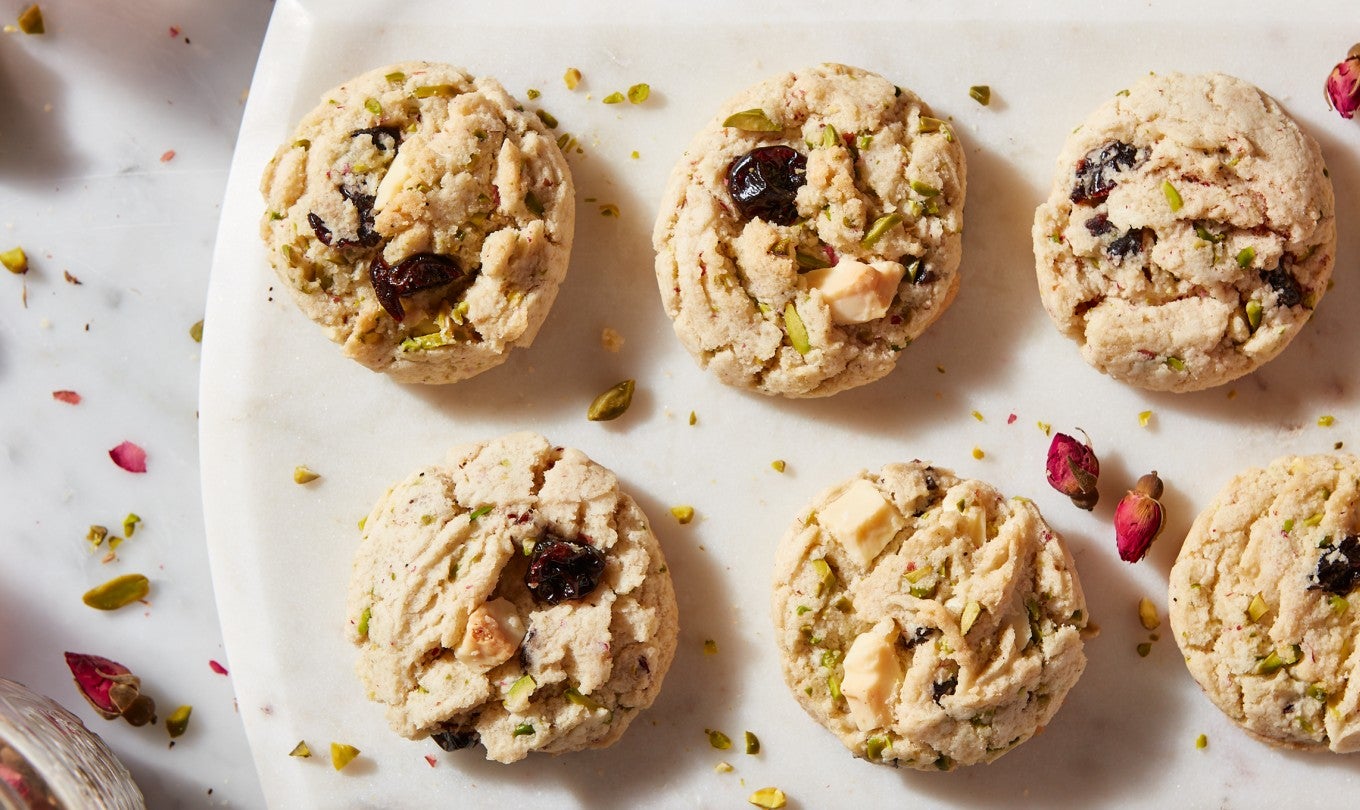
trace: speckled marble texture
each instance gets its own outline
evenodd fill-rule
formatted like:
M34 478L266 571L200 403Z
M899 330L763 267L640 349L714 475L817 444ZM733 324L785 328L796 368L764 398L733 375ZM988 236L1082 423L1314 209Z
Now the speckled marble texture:
M213 673L209 659L233 666L223 649L205 551L198 476L197 419L200 348L188 331L203 316L212 242L246 91L273 3L257 0L217 4L143 0L115 3L43 0L46 35L0 34L0 251L22 244L33 267L24 278L0 271L0 496L4 518L0 555L0 674L60 701L107 741L132 772L152 808L259 807L264 803L234 700L232 677ZM78 695L61 654L68 650L105 656L131 667L157 702L163 724L140 728L102 720ZM84 591L118 574L141 572L152 580L148 603L103 614L81 604ZM120 536L122 519L131 510L145 520L111 563L91 552L84 539L90 524L103 524ZM148 473L136 476L114 466L107 451L126 439L146 448ZM189 731L170 749L163 719L181 703L194 706ZM76 406L53 399L54 390L75 390L83 398ZM0 8L5 24L27 3Z

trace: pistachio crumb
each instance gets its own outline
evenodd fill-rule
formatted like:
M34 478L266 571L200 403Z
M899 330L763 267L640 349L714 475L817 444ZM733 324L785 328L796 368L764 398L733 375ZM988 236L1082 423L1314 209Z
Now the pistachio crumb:
M556 129L559 125L558 120L550 113L545 110L540 109L535 111L536 115L544 125L549 129Z
M587 418L591 421L608 421L616 419L624 414L629 409L635 388L635 380L627 379L620 382L603 392L594 399L587 410Z
M688 424L691 426L695 426L697 423L697 416L696 412L692 410L689 415L688 420Z
M1164 364L1169 368L1178 372L1182 372L1186 370L1186 365L1183 359L1176 356L1167 356L1164 360Z
M744 732L745 752L748 755L754 755L759 754L761 749L759 740L755 734L749 730Z
M360 750L352 745L342 743L332 742L330 745L330 751L333 768L337 771L342 770L360 754Z
M1322 427L1331 427L1335 422L1335 417L1331 415L1323 415L1318 418L1317 424Z
M289 753L289 757L310 758L311 756L311 751L305 740L300 740Z
M630 103L636 105L644 102L650 97L650 86L646 83L638 83L629 87L627 91L627 98Z
M731 748L731 741L729 737L721 731L713 729L704 729L707 736L711 747L720 750L727 750Z
M1140 427L1148 427L1153 416L1153 411L1149 410L1145 410L1138 414L1138 420Z
M1160 625L1160 621L1156 607L1149 598L1144 597L1140 599L1138 606L1138 613L1141 624L1146 630L1151 631L1156 630Z
M972 450L972 455L974 459L978 460L982 460L985 456L985 452L979 446L974 446Z
M203 338L204 320L201 319L192 325L189 331L190 337L197 343L201 343Z
M602 216L616 218L620 218L620 211L618 205L611 203L599 204L599 211Z
M1146 657L1150 654L1151 648L1151 644L1147 642L1143 642L1138 644L1136 648L1137 654L1141 657Z
M1162 190L1165 197L1172 212L1178 212L1183 207L1183 201L1179 193L1169 180L1164 180L1162 186Z
M970 413L974 419L979 422L984 422L984 417L978 410L974 410Z
M633 150L630 154L630 159L636 160L640 158L640 154L638 150Z
M720 773L731 773L735 768L730 764L726 762L718 762L714 768L715 772Z
M0 253L0 262L6 269L15 274L24 274L28 272L29 268L28 258L24 250L20 245Z
M188 705L181 705L170 714L166 720L166 726L169 736L173 739L181 736L186 732L192 710L192 706Z
M1208 745L1208 736L1202 733L1198 735L1195 741L1195 745L1196 749L1205 749Z
M45 26L41 10L38 4L34 3L26 8L18 17L18 27L21 32L28 35L40 35L45 33Z
M534 88L527 88L526 95L529 100L535 100L541 96L540 91Z
M695 511L693 507L688 505L678 505L671 508L671 513L681 525L689 524L693 519L695 515Z
M568 90L573 91L577 89L582 79L582 73L578 68L571 67L566 70L563 77L564 83Z
M1039 430L1041 430L1046 436L1050 435L1052 427L1050 423L1047 423L1039 420L1036 424Z
M716 655L718 652L718 646L716 641L712 639L706 639L703 643L703 651L705 655Z
M320 475L316 473L305 465L297 465L293 472L293 479L295 483L300 485L307 484L320 478Z
M974 100L983 106L988 106L991 98L991 93L989 85L977 85L969 87L969 96Z
M751 804L769 810L777 810L786 806L787 798L784 792L776 787L767 787L754 791L747 800Z
M602 99L602 103L611 105L620 103L625 100L623 93L616 91L607 95Z
M781 459L777 459L771 462L771 468L777 472L784 473L786 469L786 462Z

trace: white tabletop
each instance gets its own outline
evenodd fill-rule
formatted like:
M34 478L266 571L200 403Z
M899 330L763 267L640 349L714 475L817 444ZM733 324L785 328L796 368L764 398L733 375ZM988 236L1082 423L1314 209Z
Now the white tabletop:
M33 266L24 278L0 272L0 509L0 674L53 698L82 717L130 768L152 807L260 807L264 804L234 700L232 677L213 672L210 659L232 668L223 650L203 539L197 444L199 348L188 331L202 316L213 241L245 96L273 3L264 0L212 3L143 0L115 3L43 0L46 35L5 34L0 44L0 252L21 244ZM139 729L99 718L79 697L62 658L67 650L106 656L131 668L157 703L162 723ZM122 573L144 573L152 582L147 603L104 614L82 604L85 590ZM103 524L117 535L128 511L145 521L110 563L84 542L90 524ZM107 451L126 439L146 448L148 472L135 476L113 465ZM162 720L181 703L194 706L189 731L171 748ZM74 406L51 397L55 390L75 390L83 400ZM6 4L1 22L10 23L22 4Z

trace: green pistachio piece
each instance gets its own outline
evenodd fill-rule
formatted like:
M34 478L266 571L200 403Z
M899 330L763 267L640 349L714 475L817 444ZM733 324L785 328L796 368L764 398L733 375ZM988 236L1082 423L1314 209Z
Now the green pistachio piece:
M1137 644L1136 651L1140 657L1147 657L1150 653L1152 644L1145 642Z
M293 479L295 483L300 485L309 483L320 478L320 476L305 465L299 465L295 467L293 474Z
M918 132L923 133L937 132L948 127L946 122L940 119L926 116L921 116L918 125Z
M376 116L380 116L382 113L382 107L380 102L374 98L368 97L363 103L364 108L369 112Z
M729 737L720 730L710 729L704 729L711 747L720 750L727 750L731 748L731 741Z
M940 194L940 190L922 181L912 179L909 183L910 188L917 193L927 198L934 197Z
M817 251L799 245L795 250L795 260L800 271L828 268L832 266L822 251Z
M1169 368L1175 371L1182 372L1186 370L1186 364L1181 358L1174 356L1167 356L1164 360L1164 364Z
M108 531L106 527L99 525L91 525L87 533L86 540L90 543L92 548L98 548L104 541L108 535Z
M540 109L535 111L536 115L545 126L549 129L556 129L559 124L558 120L550 113L545 110Z
M1269 608L1261 593L1257 592L1251 599L1247 609L1247 616L1251 622L1256 623L1268 612Z
M1140 622L1145 629L1149 631L1156 630L1160 625L1160 620L1158 616L1156 607L1150 599L1144 597L1140 599L1138 607L1138 613Z
M534 726L530 723L527 722L516 725L511 736L523 736L534 735L536 732Z
M780 131L781 127L770 119L763 110L758 107L730 114L723 122L723 127L731 127L745 131L760 132L775 132Z
M201 343L203 337L204 321L200 320L192 325L189 331L190 337L197 343Z
M871 248L885 235L893 228L902 222L904 218L901 213L893 212L877 218L861 241L861 247Z
M991 94L989 85L977 85L969 87L969 96L978 103L984 106L988 106L990 102Z
M1336 615L1343 615L1349 610L1349 601L1344 597L1331 595L1328 600L1331 611Z
M29 268L28 260L25 252L22 247L17 246L9 250L0 253L0 262L6 269L15 274L24 274L28 272Z
M1195 745L1196 749L1205 749L1208 745L1208 740L1206 734L1201 734L1196 738Z
M289 753L289 757L310 758L311 754L310 748L304 740L300 740Z
M771 468L780 473L784 473L786 469L786 462L781 459L777 459L771 462Z
M866 741L866 755L868 759L875 760L882 759L883 753L890 745L889 738L882 736L869 737Z
M703 652L707 655L716 655L718 652L718 646L716 641L712 639L706 639L703 643Z
M1331 427L1335 422L1335 417L1331 415L1318 416L1317 424L1322 427ZM1305 521L1306 525L1317 525L1317 523L1312 523L1310 524ZM1321 516L1317 514L1319 524L1321 520ZM1312 520L1311 516L1308 520Z
M454 343L454 339L439 332L434 332L426 335L418 335L406 338L399 345L399 349L404 352L423 351L429 350Z
M539 200L532 190L525 192L523 201L527 209L536 216L542 216L545 210L543 205Z
M96 609L108 611L119 609L146 597L149 592L149 580L142 574L126 574L108 581L86 592L82 598L86 605Z
M1291 532L1294 527L1295 522L1293 518L1289 518L1284 521L1282 527L1285 533Z
M1320 702L1326 702L1328 696L1324 685L1320 682L1311 684L1306 689L1305 694L1309 697Z
M124 519L122 525L125 538L131 538L135 532L137 526L142 520L136 513L129 513Z
M783 312L785 328L792 346L800 355L806 355L811 349L806 328L793 302L789 302Z
M862 151L868 149L871 145L873 141L873 136L866 133L858 133L855 137L855 143L856 149Z
M671 507L670 512L681 525L689 524L693 520L695 513L693 506L683 505Z
M970 600L965 605L960 618L960 633L965 636L980 616L982 608L978 602Z
M638 83L629 87L627 91L627 98L630 103L635 105L644 103L650 96L650 86L645 83Z
M526 91L526 97L530 100L534 100L538 99L541 95L540 91L534 88L528 88Z
M418 99L422 99L436 96L445 97L450 97L457 94L457 89L453 85L443 84L438 85L417 86L412 92L413 96Z
M1258 661L1255 670L1256 674L1267 675L1273 674L1285 665L1283 660L1277 651L1272 650L1268 655Z
M486 515L492 511L493 506L488 504L474 509L469 515L469 523L473 522Z
M372 614L372 610L371 606L366 606L361 613L357 626L357 631L360 637L364 639L368 639L369 630L369 626Z
M818 577L818 595L833 588L836 583L836 577L834 572L824 558L818 558L810 561L814 571Z
M1210 231L1203 226L1197 224L1195 227L1195 232L1198 238L1212 244L1219 244L1226 240L1227 236L1224 234L1217 234Z
M1162 190L1172 212L1177 212L1182 209L1183 203L1182 199L1176 188L1169 181L1164 180L1162 184Z
M827 677L827 682L830 695L833 700L840 700L842 696L840 685L840 678L833 673Z
M512 684L503 702L505 707L508 711L519 711L528 705L529 699L538 685L531 675L523 675Z
M330 747L331 759L333 767L336 771L342 770L360 754L360 750L351 745L335 742L331 742Z
M1287 648L1281 657L1284 667L1292 666L1298 663L1302 658L1301 645L1295 644Z
M826 148L837 146L841 143L839 133L833 125L827 124L822 131L820 146Z
M745 731L744 735L745 747L745 753L749 755L755 755L760 753L760 742L756 735L750 731Z
M385 75L385 80L391 83L401 83L405 81L406 76L403 72L392 72Z
M587 410L587 418L591 421L608 421L616 419L624 414L631 404L635 388L635 381L631 379L626 379L603 392L594 399Z
M770 810L777 810L786 806L787 800L786 794L777 787L767 787L754 791L748 798L748 802L752 805Z
M298 139L291 145L296 148L301 148L305 150L310 149L311 141L308 139Z
M166 727L170 737L177 738L183 735L187 729L192 709L191 705L181 705L170 714L166 720Z
M45 26L41 10L38 4L34 3L25 9L18 17L18 27L22 33L30 35L40 35L45 33Z
M1255 258L1255 248L1248 246L1239 251L1236 256L1236 261L1239 267L1243 269L1250 268Z
M569 702L583 707L591 711L601 710L605 708L602 704L584 695L576 687L570 687L565 690L565 694Z
M1245 311L1250 329L1254 332L1260 325L1262 318L1263 307L1259 300L1252 299L1245 304Z
M578 69L573 67L566 70L563 77L564 83L568 90L574 91L578 87L582 77L582 72Z

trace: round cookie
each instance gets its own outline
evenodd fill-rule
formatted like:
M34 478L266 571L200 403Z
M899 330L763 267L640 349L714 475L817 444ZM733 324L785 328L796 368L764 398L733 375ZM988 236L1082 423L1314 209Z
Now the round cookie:
M327 92L268 164L260 186L267 207L260 227L271 264L302 310L354 359L401 382L447 383L473 376L502 362L512 346L529 346L546 316L566 272L574 228L574 195L570 172L561 151L535 115L526 111L495 81L438 63L408 62L372 70Z
M349 639L358 649L357 673L371 699L386 705L387 722L401 735L415 740L430 737L445 751L482 744L489 759L511 763L534 751L557 753L607 746L618 739L638 712L652 704L674 655L678 628L677 604L663 554L640 508L620 490L614 475L576 450L551 446L542 436L527 432L452 449L445 462L421 470L389 489L366 519L354 562L347 607Z
M657 277L663 304L682 343L698 362L727 384L785 397L824 396L880 378L893 369L898 354L942 314L957 292L965 185L965 156L951 125L936 118L920 98L873 73L843 65L827 64L761 81L729 100L710 124L695 137L672 172L653 233Z
M796 519L778 547L774 577L773 616L786 684L809 715L835 734L853 754L871 761L931 770L992 761L1025 740L1050 721L1085 667L1082 635L1088 621L1083 593L1067 548L1027 498L1006 499L985 482L958 479L952 472L917 462L887 465L876 475L866 473L824 491Z
M1250 469L1233 478L1194 522L1170 574L1170 622L1190 672L1217 707L1255 737L1283 747L1344 753L1360 750L1360 677L1355 676L1360 647L1360 594L1353 593L1360 576L1360 458L1341 453L1279 458L1264 469Z
M1148 76L1106 102L1068 138L1058 161L1052 194L1037 210L1033 232L1039 290L1045 308L1060 331L1079 345L1086 362L1112 377L1146 389L1185 392L1211 387L1247 374L1282 351L1304 325L1327 288L1336 244L1333 192L1318 147L1270 97L1246 82L1221 74L1190 76L1174 74Z

